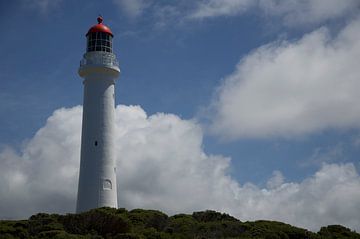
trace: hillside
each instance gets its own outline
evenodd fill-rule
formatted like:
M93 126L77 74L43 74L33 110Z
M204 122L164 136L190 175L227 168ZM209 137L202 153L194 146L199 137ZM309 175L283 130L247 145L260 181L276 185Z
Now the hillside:
M339 225L334 225L321 228L319 232L315 233L280 222L268 221L242 222L232 216L213 211L195 212L191 215L184 214L180 214L169 217L165 214L159 211L137 209L129 211L122 209L101 208L78 214L70 214L64 215L40 213L32 216L27 220L9 221L4 220L0 222L0 238L59 238L89 238L98 239L105 238L128 239L147 238L162 239L179 238L183 239L188 238L208 239L213 238L248 238L281 239L297 239L308 238L312 239L331 238L345 238L360 239L360 234L359 234Z

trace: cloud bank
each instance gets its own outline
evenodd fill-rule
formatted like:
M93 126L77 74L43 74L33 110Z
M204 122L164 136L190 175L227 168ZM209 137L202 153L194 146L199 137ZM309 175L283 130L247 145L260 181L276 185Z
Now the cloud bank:
M216 116L212 126L214 132L228 138L235 138L250 137L257 138L280 137L286 138L300 136L328 129L348 129L360 127L360 101L358 91L360 87L360 69L357 64L360 53L360 19L355 19L333 37L327 28L321 28L304 36L296 41L278 41L259 47L241 60L233 73L224 79L212 106Z
M287 182L280 171L275 171L267 184L267 188L260 188L250 183L239 183L229 175L230 159L219 155L207 155L202 148L202 130L195 122L181 119L176 115L160 113L148 116L140 106L117 106L116 110L118 194L120 206L128 208L149 208L163 210L168 213L191 212L196 210L213 209L229 213L243 220L269 219L282 221L314 230L318 230L320 226L330 224L342 224L354 229L360 230L360 217L358 213L360 209L360 177L353 164L324 164L318 172L301 182ZM75 206L78 175L81 120L82 107L76 107L56 110L34 137L24 144L19 153L8 147L0 150L0 218L16 218L25 217L40 211L64 213L74 211Z

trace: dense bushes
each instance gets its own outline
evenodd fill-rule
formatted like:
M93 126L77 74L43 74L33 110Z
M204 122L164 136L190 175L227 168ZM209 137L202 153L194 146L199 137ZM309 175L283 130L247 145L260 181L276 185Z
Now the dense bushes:
M194 212L192 215L193 218L200 222L211 222L228 221L232 221L239 222L239 220L227 214L223 213L222 214L215 211L207 210L208 211L198 212Z
M117 213L117 210L113 210L109 208L102 208L98 209L94 209L84 213L78 214L69 214L65 216L60 216L59 220L63 225L66 232L73 234L78 234L82 235L91 234L101 235L103 237L109 237L114 236L120 233L126 233L130 232L131 226L128 219L121 214Z
M297 239L329 239L344 238L360 239L360 235L340 225L335 225L324 227L317 233L313 233L303 229L294 227L285 223L268 221L242 222L232 216L213 211L195 212L191 215L184 214L180 214L169 217L165 214L159 211L137 209L129 211L122 209L101 208L78 214L73 214L61 215L40 213L30 217L29 220L13 221L0 221L0 239L29 238L47 238L66 239L64 238L103 239L111 238L120 239L181 239L194 238L198 239L227 238Z
M351 231L351 230L340 225L329 225L331 226L323 227L322 227L318 233L320 235L324 238L334 239L349 238L360 239L360 235L357 233Z

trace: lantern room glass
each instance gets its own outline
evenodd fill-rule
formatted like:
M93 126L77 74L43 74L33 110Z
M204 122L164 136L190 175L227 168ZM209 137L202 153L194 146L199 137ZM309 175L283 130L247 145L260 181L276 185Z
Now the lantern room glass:
M92 32L87 35L87 52L98 51L100 51L112 53L112 37L110 34L103 32Z

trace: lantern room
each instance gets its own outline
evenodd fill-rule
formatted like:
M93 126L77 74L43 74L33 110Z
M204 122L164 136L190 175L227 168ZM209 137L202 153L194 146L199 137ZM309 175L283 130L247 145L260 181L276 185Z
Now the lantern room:
M112 41L113 35L111 31L107 26L102 23L103 19L100 15L97 19L98 23L90 28L86 35L87 39L87 52L99 51L112 53L113 52L112 47Z

